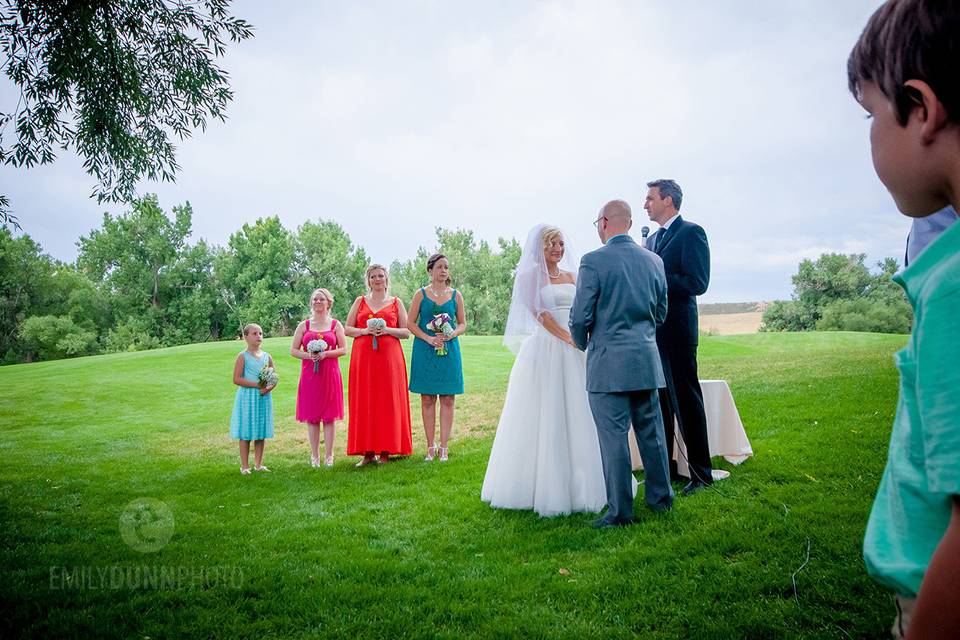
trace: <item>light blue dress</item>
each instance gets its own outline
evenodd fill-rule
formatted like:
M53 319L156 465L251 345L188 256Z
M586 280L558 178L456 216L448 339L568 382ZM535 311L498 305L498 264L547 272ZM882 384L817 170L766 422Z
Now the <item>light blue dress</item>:
M429 395L458 395L464 393L464 386L459 338L445 342L448 354L440 357L432 346L419 338L415 338L412 348L410 381L409 390L414 393ZM437 305L427 297L426 292L421 288L422 299L418 317L418 326L428 335L432 336L437 333L427 328L427 324L433 320L434 315L443 312L451 317L451 326L456 329L457 306L456 299L457 295L455 289L450 299L441 305Z
M230 437L239 440L258 440L273 437L273 421L272 392L261 396L259 388L239 387L237 390L230 425ZM243 379L259 383L259 374L261 369L269 364L270 356L265 351L259 360L246 351L243 352L244 362Z

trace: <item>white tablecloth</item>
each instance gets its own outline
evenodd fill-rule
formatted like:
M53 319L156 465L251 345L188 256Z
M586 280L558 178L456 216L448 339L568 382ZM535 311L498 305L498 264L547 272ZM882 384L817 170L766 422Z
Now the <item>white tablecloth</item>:
M710 452L711 456L722 456L728 461L736 465L741 463L754 454L745 432L732 395L725 380L701 380L700 384L703 392ZM678 471L682 475L690 477L686 461L686 449L677 429L673 458L677 460ZM632 463L635 470L643 469L635 439L632 430L629 439ZM726 477L727 473L721 470L714 470L714 478Z

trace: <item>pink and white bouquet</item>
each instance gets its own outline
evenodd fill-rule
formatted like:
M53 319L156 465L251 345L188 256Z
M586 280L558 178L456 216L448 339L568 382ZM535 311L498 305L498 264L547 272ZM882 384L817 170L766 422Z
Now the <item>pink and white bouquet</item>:
M367 328L371 330L378 329L382 329L386 328L386 320L382 318L376 317L370 317L367 321ZM377 336L374 334L372 342L373 349L376 351L378 349Z
M451 324L451 318L449 314L445 313L441 313L434 316L432 320L426 326L437 334L441 334L448 338L452 336L454 330ZM435 352L437 356L444 356L449 354L445 344L437 348Z
M321 339L315 339L308 342L306 351L312 354L324 352L328 349L328 345L326 341ZM318 372L319 361L314 360L314 373Z

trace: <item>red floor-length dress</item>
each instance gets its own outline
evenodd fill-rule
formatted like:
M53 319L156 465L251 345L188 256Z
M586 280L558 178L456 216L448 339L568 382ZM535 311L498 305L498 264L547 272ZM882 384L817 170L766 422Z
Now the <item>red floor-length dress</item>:
M348 455L360 455L370 452L378 453L387 452L392 455L410 455L412 451L411 428L406 364L400 341L392 336L382 335L377 338L377 350L373 349L373 336L361 336L354 338L351 352L348 394L349 401ZM397 298L375 314L362 297L357 313L356 328L366 328L368 319L376 317L385 319L387 327L397 328L399 320L398 302Z

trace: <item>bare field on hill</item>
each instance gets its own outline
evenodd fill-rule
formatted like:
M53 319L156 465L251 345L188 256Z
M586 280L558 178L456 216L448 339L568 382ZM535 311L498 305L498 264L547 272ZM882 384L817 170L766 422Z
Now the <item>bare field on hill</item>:
M719 335L749 334L758 332L762 321L763 311L751 311L753 312L736 313L699 316L699 326L701 332Z

